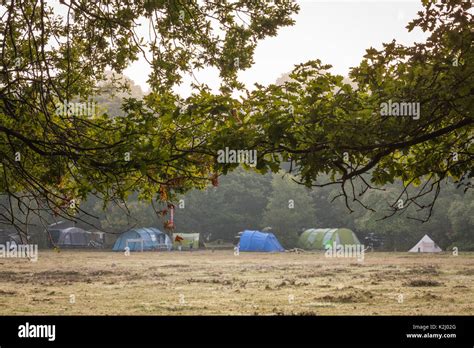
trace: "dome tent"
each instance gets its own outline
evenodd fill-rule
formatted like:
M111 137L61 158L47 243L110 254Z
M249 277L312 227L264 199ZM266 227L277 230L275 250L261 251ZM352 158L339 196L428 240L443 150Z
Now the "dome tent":
M280 252L284 251L284 249L279 242L273 233L265 233L258 231L252 231L246 230L241 234L240 238L239 247L239 251L249 251L272 252Z
M303 232L300 236L298 242L298 247L309 250L324 250L326 245L331 245L335 242L341 245L356 245L361 244L354 232L348 229L344 228L335 228L331 229L327 228L325 229L309 229Z
M139 239L143 241L143 251L152 250L159 250L161 249L170 250L172 246L171 240L167 235L156 228L151 227L149 228L135 228L121 234L114 244L113 251L124 251L127 245L127 240L135 240ZM137 241L133 242L128 242L128 246L130 249L130 251L142 251L142 243Z

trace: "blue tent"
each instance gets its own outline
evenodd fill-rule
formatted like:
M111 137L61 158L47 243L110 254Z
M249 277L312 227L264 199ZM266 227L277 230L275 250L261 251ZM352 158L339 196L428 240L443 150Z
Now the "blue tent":
M134 239L143 239L143 250L159 250L161 249L170 250L172 246L172 243L170 239L167 235L156 228L151 227L149 228L139 228L133 229L123 233L116 241L112 250L115 251L124 251L127 244L127 240ZM141 242L129 242L128 245L131 251L141 251Z
M279 242L273 233L265 233L258 231L252 231L246 230L240 235L239 251L250 251L273 252L280 252L284 251L284 249Z

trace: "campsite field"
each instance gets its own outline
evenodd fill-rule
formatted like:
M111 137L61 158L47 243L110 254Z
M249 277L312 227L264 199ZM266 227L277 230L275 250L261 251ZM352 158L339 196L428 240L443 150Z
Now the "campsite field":
M439 314L460 315L474 315L474 253L460 253L457 257L447 253L434 255L399 253L366 253L364 262L359 263L356 259L326 258L323 253L242 253L235 257L233 251L155 252L133 253L128 257L122 253L64 250L59 253L52 251L40 251L38 262L32 262L22 259L0 259L0 315L85 314L176 315L214 314L235 315L245 314L278 315L384 315L388 314L425 315Z

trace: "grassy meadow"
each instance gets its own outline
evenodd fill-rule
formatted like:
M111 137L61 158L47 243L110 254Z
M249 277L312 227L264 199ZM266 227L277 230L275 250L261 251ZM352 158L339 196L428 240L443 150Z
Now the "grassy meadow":
M363 262L346 258L326 258L322 252L288 253L241 253L236 257L232 250L180 252L153 252L133 253L129 256L108 251L63 250L59 252L40 250L37 263L22 259L0 259L0 315L242 315L474 315L474 253L460 253L457 257L451 254L367 253Z

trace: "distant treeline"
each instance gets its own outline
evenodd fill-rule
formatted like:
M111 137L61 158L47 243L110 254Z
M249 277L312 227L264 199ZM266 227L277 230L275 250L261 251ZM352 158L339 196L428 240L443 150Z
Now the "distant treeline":
M432 214L428 222L423 223L414 219L426 216L426 210L418 211L412 207L401 209L394 215L388 218L382 219L391 213L387 206L395 199L402 188L401 184L394 184L382 191L371 192L364 200L364 204L374 208L376 212L352 205L354 212L350 213L342 199L332 199L340 193L337 186L308 189L294 182L291 176L282 172L264 175L243 170L238 170L221 178L219 187L210 187L203 191L194 190L181 197L181 201L176 202L175 218L176 232L199 232L203 241L211 241L217 239L232 241L238 232L247 229L262 229L269 226L286 248L295 247L298 236L305 228L327 228L346 227L352 229L363 243L370 233L383 239L385 245L380 249L402 251L407 250L417 242L424 234L428 234L444 249L450 249L456 246L460 250L474 250L474 200L471 192L464 193L456 188L454 184L446 183L437 201ZM80 206L95 217L82 216L81 219L88 221L97 228L109 232L107 240L109 245L114 242L117 234L132 227L153 226L163 229L163 220L156 213L150 204L138 201L137 196L133 194L125 204L112 204L102 211L103 201L93 196ZM42 226L38 226L33 218L29 230L32 238L42 246L46 246L46 235ZM94 229L82 222L76 225L89 229Z

